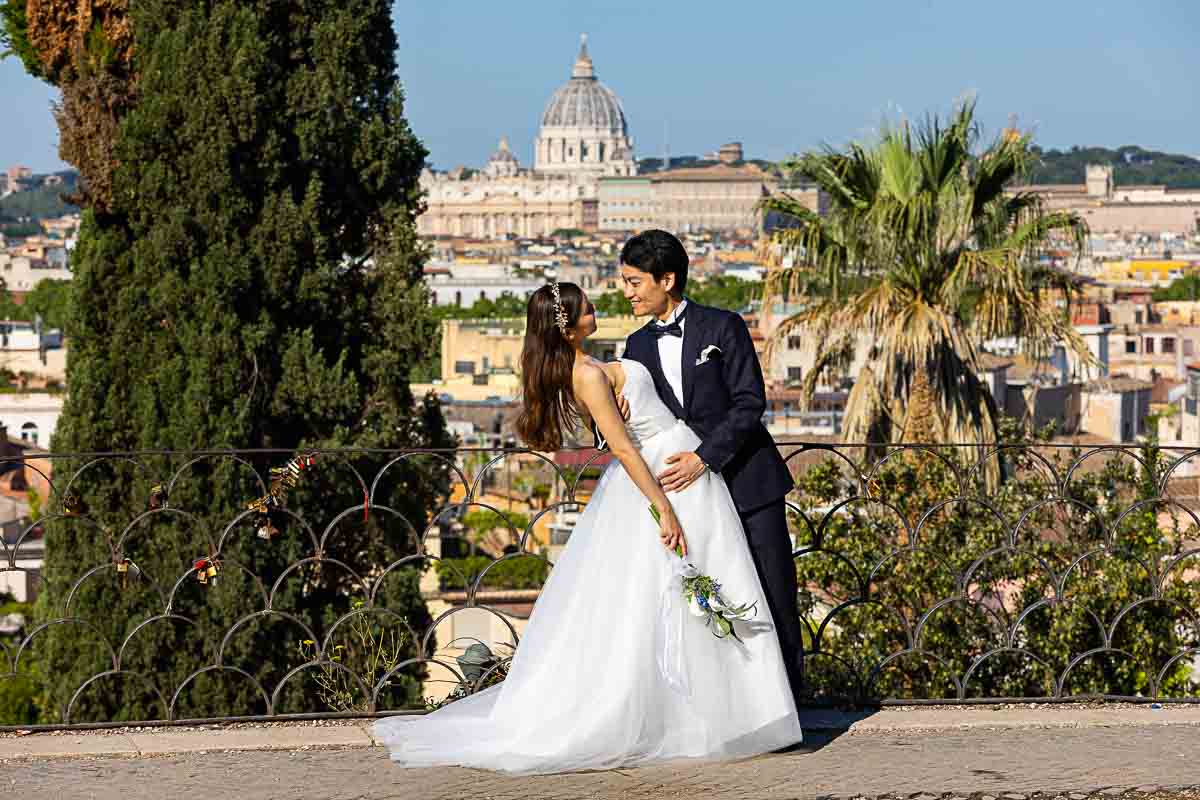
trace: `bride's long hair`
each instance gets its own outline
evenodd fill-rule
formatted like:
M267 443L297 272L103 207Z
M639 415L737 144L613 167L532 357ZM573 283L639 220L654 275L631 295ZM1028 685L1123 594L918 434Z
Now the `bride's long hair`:
M575 351L566 334L575 328L584 309L584 292L574 283L558 283L541 287L533 293L528 302L526 331L521 355L522 407L516 422L517 433L529 447L540 450L556 450L561 447L565 436L581 422L582 416L573 392L572 379Z

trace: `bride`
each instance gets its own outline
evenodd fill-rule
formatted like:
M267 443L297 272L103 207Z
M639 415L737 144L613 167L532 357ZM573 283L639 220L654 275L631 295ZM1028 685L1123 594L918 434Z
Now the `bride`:
M601 363L582 351L583 340L596 331L595 309L575 284L557 283L540 288L530 297L522 356L523 408L516 427L526 444L540 450L557 450L575 424L593 422L619 462L605 471L544 586L504 682L422 716L389 717L374 724L375 738L390 748L392 760L406 766L460 765L517 773L541 773L621 767L671 759L733 758L789 747L802 737L777 638L736 509L721 476L709 472L669 499L654 477L671 454L695 449L700 439L660 401L647 368L634 360ZM676 544L700 571L717 579L730 602L757 603L758 615L750 624L734 622L737 638L717 638L701 619L687 615L678 595ZM628 402L629 422L624 421L616 398ZM656 508L661 522L655 523L648 506Z

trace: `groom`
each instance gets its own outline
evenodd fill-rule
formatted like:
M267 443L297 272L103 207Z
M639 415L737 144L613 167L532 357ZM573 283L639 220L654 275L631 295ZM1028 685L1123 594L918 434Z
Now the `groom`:
M689 259L679 239L664 230L647 230L626 242L620 257L624 292L636 316L649 315L654 319L629 337L623 357L641 362L651 373L659 396L702 440L695 452L681 452L666 459L670 466L657 477L666 492L681 491L710 469L722 475L737 506L775 625L793 694L799 696L802 671L802 642L796 602L797 580L786 520L784 498L794 485L789 471L761 420L766 405L764 379L747 326L739 314L696 304L684 297Z

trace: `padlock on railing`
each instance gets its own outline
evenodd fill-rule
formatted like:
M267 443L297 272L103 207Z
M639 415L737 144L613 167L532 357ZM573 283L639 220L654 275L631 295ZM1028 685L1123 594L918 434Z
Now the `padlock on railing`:
M67 492L62 499L62 513L67 516L79 516L82 512L82 502L77 494L73 492Z
M128 589L128 580L130 568L130 559L122 557L116 560L115 564L115 568L118 575L121 589Z
M220 561L210 558L197 559L194 563L194 568L199 583L204 584L215 584L220 570Z
M280 533L279 529L273 524L269 514L264 514L259 520L256 531L258 538L268 541Z
M148 503L150 510L155 510L167 507L167 496L165 487L160 484L157 484L150 488Z

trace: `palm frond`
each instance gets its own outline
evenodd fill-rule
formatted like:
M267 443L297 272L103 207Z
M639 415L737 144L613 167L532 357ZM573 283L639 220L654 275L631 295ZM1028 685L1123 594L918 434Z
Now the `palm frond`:
M773 233L774 246L791 258L792 267L774 271L765 285L764 304L779 298L801 300L804 309L779 330L804 329L822 337L816 361L827 368L844 337L836 336L842 330L871 337L871 353L848 398L845 437L902 435L914 379L934 393L937 435L980 444L996 440L997 404L978 377L978 343L993 337L1016 336L1028 354L1036 359L1062 343L1085 362L1092 356L1070 323L1069 304L1075 288L1069 278L1041 263L1053 246L1083 252L1088 227L1077 215L1048 211L1038 196L1011 190L1013 181L1024 175L1032 157L1030 136L1006 130L980 154L974 153L979 136L973 100L959 104L944 122L931 116L918 125L885 126L876 141L802 154L785 165L815 183L829 198L829 215L821 218L786 197L762 204L790 219L791 227Z

